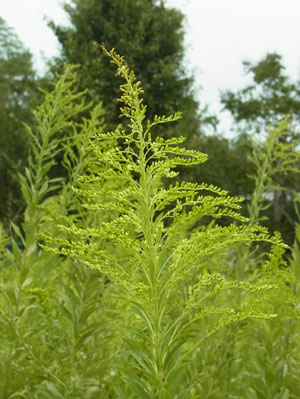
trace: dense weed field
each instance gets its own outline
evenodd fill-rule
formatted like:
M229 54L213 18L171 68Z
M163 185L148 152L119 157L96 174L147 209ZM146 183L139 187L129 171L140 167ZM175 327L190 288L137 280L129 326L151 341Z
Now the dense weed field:
M227 192L206 182L190 183L181 180L178 169L206 162L206 154L183 148L184 137L164 139L155 134L156 125L176 122L182 115L160 116L148 121L142 98L142 87L121 57L113 51L104 50L124 82L121 88L121 113L128 126L106 133L101 103L94 107L83 103L83 94L75 90L76 68L68 65L51 91L44 93L44 102L34 112L36 126L26 128L31 137L32 148L27 170L20 180L26 207L22 226L11 225L11 234L0 229L0 397L4 399L120 398L159 399L203 398L208 399L293 399L300 398L300 322L299 318L300 226L295 222L296 241L290 249L277 233L271 236L263 225L263 212L269 204L265 200L267 193L282 189L274 185L274 176L294 172L300 154L287 138L292 129L288 117L272 128L262 141L254 140L252 160L256 168L255 188L248 206L248 218L240 213L242 199L230 196ZM55 164L62 163L66 172L64 177L55 175Z

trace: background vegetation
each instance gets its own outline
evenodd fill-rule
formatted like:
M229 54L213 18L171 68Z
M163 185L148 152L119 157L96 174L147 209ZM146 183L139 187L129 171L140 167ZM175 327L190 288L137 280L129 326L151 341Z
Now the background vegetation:
M299 137L298 126L299 88L285 75L280 54L268 54L256 63L244 62L245 69L253 78L253 84L238 92L222 92L221 101L236 121L236 137L229 140L218 134L217 121L196 98L192 78L184 71L183 16L180 11L166 8L162 2L153 0L127 1L114 1L73 1L65 8L70 17L71 27L65 28L49 22L62 46L61 56L49 62L47 74L41 77L34 70L31 56L11 29L0 19L0 322L0 391L3 398L202 398L299 398L299 268L300 264L299 189ZM100 47L102 42L120 52L143 86L144 93L116 53L107 54L120 72L117 77ZM122 110L119 101L119 85L123 84ZM154 115L168 115L159 120ZM79 67L65 66L64 61ZM184 151L181 136L186 138Z

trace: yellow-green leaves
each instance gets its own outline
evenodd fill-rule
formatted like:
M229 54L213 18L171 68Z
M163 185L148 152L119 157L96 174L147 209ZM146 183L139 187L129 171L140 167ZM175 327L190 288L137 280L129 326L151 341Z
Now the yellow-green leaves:
M268 208L271 204L265 204L265 198L268 193L280 189L279 177L288 173L294 172L299 173L299 168L296 166L300 159L300 151L297 149L299 145L299 138L295 137L290 122L290 116L286 116L276 127L269 127L269 134L261 140L257 139L252 139L253 147L253 152L250 158L257 169L255 176L249 176L255 180L255 189L252 195L251 201L248 207L251 223L256 223L265 218L259 214L264 210ZM293 140L290 139L294 136Z
M228 250L237 244L248 245L256 241L265 241L284 249L284 245L279 237L272 238L264 228L247 224L248 219L240 214L241 199L229 196L226 191L205 183L178 182L162 185L166 178L174 178L178 173L178 167L204 163L207 158L206 154L182 147L185 138L153 139L152 130L158 124L172 122L182 116L178 113L169 117L155 117L153 122L146 122L146 110L141 97L143 91L141 85L120 56L113 51L103 51L117 67L117 73L125 82L121 87L122 116L128 119L128 129L105 133L96 132L90 140L93 156L89 157L86 171L74 181L73 191L78 196L87 216L96 214L97 218L84 226L82 222L66 218L66 223L57 225L60 237L42 237L49 252L66 256L99 272L108 279L117 297L122 299L132 320L130 325L123 326L123 339L131 368L118 368L133 397L142 397L151 399L183 397L191 389L192 381L185 379L186 363L203 341L227 326L251 318L266 318L274 316L264 312L263 306L252 300L254 295L258 296L275 289L275 285L257 281L253 283L237 279L229 280L219 273L214 272L212 258L225 263ZM226 226L218 225L218 220L226 218L235 222ZM129 390L120 387L116 390L120 396ZM182 389L178 395L180 385Z

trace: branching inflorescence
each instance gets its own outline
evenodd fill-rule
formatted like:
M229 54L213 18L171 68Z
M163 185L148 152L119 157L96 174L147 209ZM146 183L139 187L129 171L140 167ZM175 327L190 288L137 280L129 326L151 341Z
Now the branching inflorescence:
M211 256L223 256L229 248L238 243L250 244L254 241L266 241L283 248L285 244L277 237L270 237L266 229L253 224L249 225L248 220L239 213L241 199L229 196L225 190L203 183L177 182L168 186L161 184L178 175L177 167L200 164L206 161L207 156L200 152L180 147L185 138L152 138L151 131L156 125L177 121L181 116L180 112L170 116L155 117L153 121L146 121L146 108L141 97L143 93L142 87L123 60L114 50L108 51L103 47L103 51L117 67L117 75L126 81L121 87L121 116L128 119L128 129L96 134L89 142L94 153L86 174L78 178L74 190L87 210L104 212L101 223L88 228L79 227L73 222L59 226L62 235L59 239L44 235L48 251L72 257L107 276L116 287L121 298L127 301L132 312L132 324L124 341L136 363L132 370L119 370L136 397L143 398L184 398L193 383L182 384L186 362L204 339L230 323L250 318L265 318L275 316L266 314L256 305L251 307L251 299L233 307L222 306L222 301L214 299L219 295L229 295L236 290L241 290L249 295L275 288L272 284L257 282L227 281L219 273L207 273ZM237 223L224 227L218 225L217 220L223 217L228 217ZM215 222L208 225L200 224L204 217Z

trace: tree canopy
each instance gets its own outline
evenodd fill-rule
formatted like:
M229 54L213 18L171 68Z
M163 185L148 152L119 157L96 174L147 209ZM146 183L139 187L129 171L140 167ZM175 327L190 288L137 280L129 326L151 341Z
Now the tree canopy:
M199 135L200 128L203 124L216 122L215 118L208 115L204 108L200 111L199 104L193 91L194 78L186 72L184 65L184 42L183 15L179 10L165 7L164 1L150 0L125 0L121 1L115 0L71 0L71 4L65 4L64 8L70 18L71 26L64 27L57 25L52 20L50 24L62 47L62 59L57 60L59 65L64 61L81 65L78 78L80 89L88 89L88 97L96 102L102 100L106 114L107 125L115 124L118 120L119 110L119 104L116 100L120 81L111 76L108 62L101 53L100 46L103 42L107 48L115 48L120 53L125 54L128 64L136 71L137 79L143 81L145 93L144 97L149 117L159 114L169 115L180 109L184 115L184 120L178 123L175 134L180 135L184 134L189 137ZM163 135L168 135L165 128Z
M31 54L23 45L15 33L6 23L1 17L0 20L0 220L14 220L18 210L21 205L19 183L16 173L21 171L27 158L28 142L28 138L22 122L32 123L32 117L31 109L36 91L36 78L32 63L32 58Z
M288 143L292 145L294 143L295 148L298 144L300 131L298 127L300 119L300 87L299 82L292 82L288 75L286 75L284 66L280 55L276 53L268 53L265 57L257 62L244 61L244 67L247 74L251 75L253 82L242 89L235 92L229 90L221 93L221 101L225 109L230 111L236 123L236 127L246 130L248 134L255 133L268 135L270 130L269 125L275 127L289 113L291 122L288 133L278 140L284 140L283 145ZM293 231L291 227L296 216L294 208L293 193L295 191L299 192L300 188L298 175L294 173L287 174L279 174L274 177L274 185L280 187L284 187L284 190L275 190L273 193L273 205L269 214L269 227L274 230L278 230L284 233L286 238L290 243L294 238Z
M237 123L244 122L248 130L254 130L257 132L265 131L268 124L274 125L284 118L286 114L290 114L292 118L292 122L299 123L300 119L300 87L298 82L292 82L290 78L285 74L285 67L282 62L282 56L276 53L268 53L264 58L257 62L243 61L245 73L252 76L253 83L236 92L229 90L223 92L221 96L221 102L226 110L230 111L233 117Z

